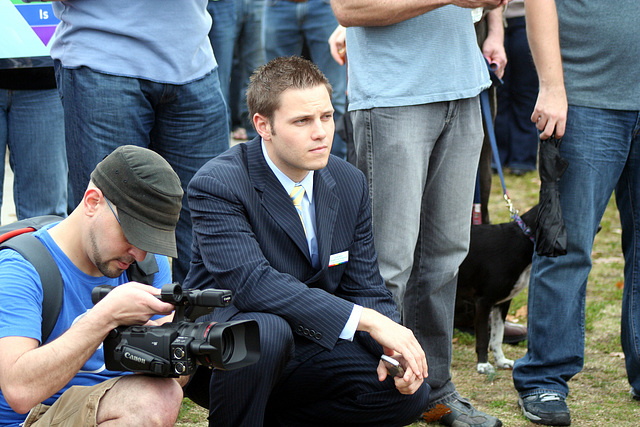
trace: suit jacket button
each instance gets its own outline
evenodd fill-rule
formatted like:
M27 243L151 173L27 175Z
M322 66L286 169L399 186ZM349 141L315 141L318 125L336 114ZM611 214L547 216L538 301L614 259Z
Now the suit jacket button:
M308 328L304 328L304 335L309 336L309 332L310 332Z
M321 340L322 338L322 334L318 332L316 334L315 332L314 338L317 340Z
M296 330L297 333L302 334L303 332L303 326L301 325L299 325Z

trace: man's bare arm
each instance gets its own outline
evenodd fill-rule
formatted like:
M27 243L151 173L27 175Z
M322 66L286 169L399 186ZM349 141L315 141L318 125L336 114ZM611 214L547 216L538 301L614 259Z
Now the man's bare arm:
M26 413L34 406L50 397L67 384L78 372L100 345L110 330L120 325L131 324L144 324L154 314L169 314L173 309L173 305L162 302L152 295L159 293L157 289L146 285L136 284L127 284L116 288L61 336L46 345L38 346L38 341L31 338L9 336L0 339L0 386L7 402L17 413Z
M382 26L391 25L426 13L443 6L451 4L465 8L487 7L492 8L506 4L509 0L330 0L335 15L339 23L344 26Z
M530 47L538 75L540 85L538 97L531 119L541 132L540 139L548 139L553 133L559 139L565 132L567 109L567 100L564 86L560 47L559 41L557 11L554 0L539 0L533 1L529 0L525 2L527 34Z

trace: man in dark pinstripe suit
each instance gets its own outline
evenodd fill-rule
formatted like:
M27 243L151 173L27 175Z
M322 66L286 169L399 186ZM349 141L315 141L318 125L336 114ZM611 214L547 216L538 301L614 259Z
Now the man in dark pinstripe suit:
M410 330L400 325L394 302L379 273L373 242L368 191L363 174L342 160L329 155L334 132L331 87L323 74L310 62L298 57L277 58L254 72L246 97L258 138L235 147L207 163L191 181L188 190L194 233L192 265L184 286L199 288L215 287L233 290L234 298L230 306L213 312L213 321L255 319L260 324L261 358L257 364L235 371L212 371L210 383L210 426L307 425L406 425L417 419L428 402L427 364L424 352ZM392 378L379 358L384 352L400 361L405 375ZM186 393L193 396L206 391L199 372ZM299 209L292 203L291 190L305 188Z

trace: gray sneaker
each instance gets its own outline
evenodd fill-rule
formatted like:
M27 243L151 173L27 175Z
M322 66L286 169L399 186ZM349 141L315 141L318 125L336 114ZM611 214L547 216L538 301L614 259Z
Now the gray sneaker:
M552 426L569 426L571 423L570 412L566 404L564 397L557 393L544 393L525 397L519 397L518 404L522 409L523 415L533 423L538 424Z
M441 425L456 427L501 427L502 423L498 418L484 413L476 409L465 399L459 397L452 401L438 405L434 409L423 414L423 420L428 422L437 420ZM435 419L433 416L436 411L440 411Z

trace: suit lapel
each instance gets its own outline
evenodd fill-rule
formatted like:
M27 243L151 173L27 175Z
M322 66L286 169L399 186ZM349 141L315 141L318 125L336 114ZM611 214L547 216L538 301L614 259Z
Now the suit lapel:
M258 136L257 138L247 143L247 160L250 179L255 189L262 195L261 200L263 206L272 218L295 243L311 263L308 246L304 230L294 206L282 185L270 169L265 160L262 151L260 139Z
M314 181L314 202L316 214L316 233L321 271L328 266L331 248L332 239L340 201L338 197L335 193L335 182L328 170L325 168L315 172Z

